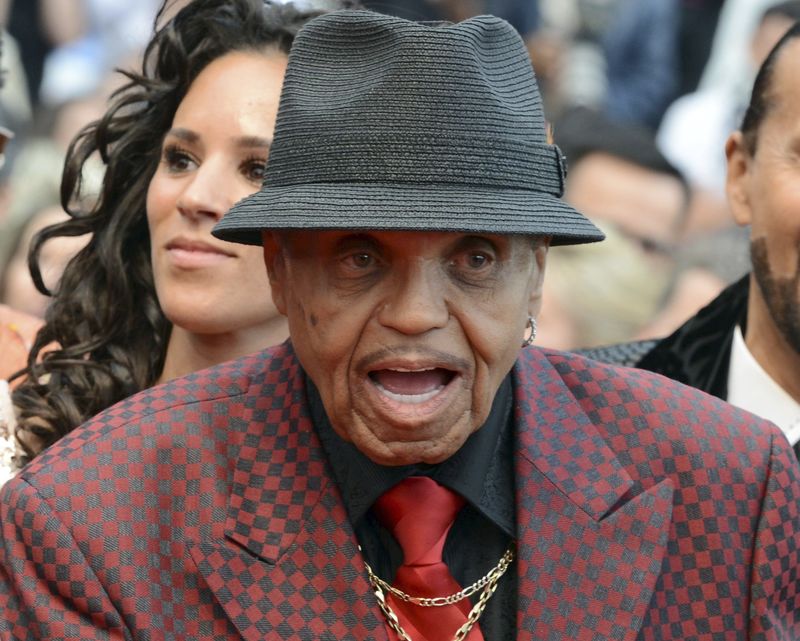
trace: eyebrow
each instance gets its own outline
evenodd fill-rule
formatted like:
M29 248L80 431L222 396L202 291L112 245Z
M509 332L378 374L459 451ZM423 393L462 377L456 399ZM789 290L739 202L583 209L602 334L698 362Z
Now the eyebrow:
M243 148L264 148L268 149L271 147L272 139L258 136L251 136L241 136L234 139L236 146ZM190 144L194 144L200 142L200 136L197 132L187 129L178 127L170 129L166 135L176 138Z
M345 235L335 241L336 252L358 247L368 246L376 250L380 245L379 241L370 234L362 232L358 232Z

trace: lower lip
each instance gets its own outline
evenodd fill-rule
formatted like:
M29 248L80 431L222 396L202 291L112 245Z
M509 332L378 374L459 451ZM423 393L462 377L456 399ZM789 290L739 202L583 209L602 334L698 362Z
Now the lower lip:
M411 426L434 420L439 412L448 405L448 401L455 394L457 386L464 380L457 374L448 384L438 390L436 394L426 400L421 400L418 395L407 401L399 400L397 395L389 396L382 391L380 387L367 377L367 383L368 397L377 411L385 416L387 421L393 424L407 423Z
M183 268L201 268L216 265L232 258L232 256L216 252L204 251L193 251L176 248L169 248L167 253L172 263L176 266Z

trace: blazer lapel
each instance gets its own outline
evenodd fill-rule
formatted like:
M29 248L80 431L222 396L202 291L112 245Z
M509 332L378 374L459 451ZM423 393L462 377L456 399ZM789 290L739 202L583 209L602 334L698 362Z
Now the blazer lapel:
M206 584L243 638L252 641L275 638L304 640L335 639L387 641L387 635L365 573L363 559L337 489L330 478L323 453L307 411L302 373L289 347L283 357L276 353L263 380L256 382L246 395L254 405L233 474L224 541L202 541L190 551Z
M515 405L518 439L516 456L518 544L518 640L633 641L637 636L660 571L671 516L672 488L668 481L640 492L551 364L542 354L530 349L515 367ZM202 579L243 638L252 641L274 638L388 641L386 630L366 575L356 539L307 412L302 374L289 347L276 351L262 380L256 381L245 396L250 403L247 428L233 472L224 540L199 541L190 551Z
M633 641L637 637L661 569L671 517L673 488L669 480L644 490L638 488L547 358L539 350L527 350L515 368L515 420L518 438L516 463L518 542L518 640Z

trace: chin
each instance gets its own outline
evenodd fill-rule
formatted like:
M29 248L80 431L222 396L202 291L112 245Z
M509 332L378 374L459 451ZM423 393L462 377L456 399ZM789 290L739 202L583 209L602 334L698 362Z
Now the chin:
M360 452L375 463L386 466L397 466L417 464L436 464L445 461L457 452L468 438L469 434L457 437L451 436L435 439L416 441L385 441L381 440L370 432L366 437L361 438L362 435L351 435L345 438L353 443Z

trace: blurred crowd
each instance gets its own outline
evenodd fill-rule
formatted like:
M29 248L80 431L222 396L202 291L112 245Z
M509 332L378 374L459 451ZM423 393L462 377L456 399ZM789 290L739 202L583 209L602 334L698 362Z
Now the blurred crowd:
M602 345L630 339L665 336L749 269L747 232L734 224L725 199L725 139L740 123L757 67L777 40L800 15L800 1L756 0L362 0L368 8L413 19L457 21L476 14L491 13L511 21L527 43L541 87L553 137L566 156L569 169L565 198L605 230L608 240L593 247L553 248L550 255L538 344L565 349ZM43 316L48 300L31 281L27 261L28 244L38 230L65 217L59 191L64 154L79 128L103 114L108 98L123 78L117 69L136 68L156 20L161 0L0 0L4 86L0 96L0 123L9 133L0 178L0 302L35 316ZM46 244L42 256L44 287L56 287L62 267L88 239L59 237ZM89 202L103 180L99 162L96 171L84 167L82 195ZM187 0L175 0L167 11L178 9ZM307 4L324 4L324 0L303 0Z

